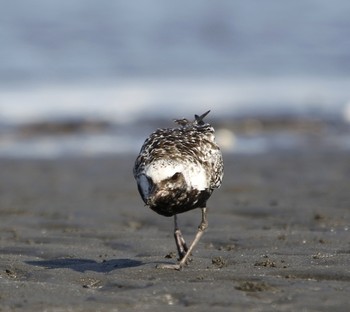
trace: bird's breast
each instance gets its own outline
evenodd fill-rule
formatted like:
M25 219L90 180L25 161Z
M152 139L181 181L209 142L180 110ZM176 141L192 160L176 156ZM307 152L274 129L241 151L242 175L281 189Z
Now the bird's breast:
M176 189L171 192L164 191L160 191L156 193L149 198L148 204L150 208L159 214L165 216L171 216L191 210L200 207L204 207L207 201L211 194L211 190L205 190L201 191L193 189L194 190L184 192L184 191L180 189Z

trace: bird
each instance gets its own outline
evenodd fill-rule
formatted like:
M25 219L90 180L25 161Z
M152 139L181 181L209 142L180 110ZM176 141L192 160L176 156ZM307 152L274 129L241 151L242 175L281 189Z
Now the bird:
M194 115L194 120L190 121L184 118L174 120L178 127L171 128L161 128L151 133L142 146L134 164L133 173L141 197L146 206L162 216L174 217L174 236L179 258L177 264L165 264L158 266L159 268L180 270L188 264L192 251L208 227L207 214L207 202L214 189L221 187L224 171L222 152L215 140L215 130L210 124L205 122L204 118L209 114L210 110L201 115ZM201 221L193 241L188 247L178 226L177 215L197 208L201 209Z

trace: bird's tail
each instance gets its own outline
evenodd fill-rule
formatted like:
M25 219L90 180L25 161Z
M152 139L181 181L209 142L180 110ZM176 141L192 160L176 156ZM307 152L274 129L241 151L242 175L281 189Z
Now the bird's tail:
M208 110L208 111L201 115L200 116L196 115L195 116L195 123L199 125L204 125L204 123L203 119L209 114L210 110Z

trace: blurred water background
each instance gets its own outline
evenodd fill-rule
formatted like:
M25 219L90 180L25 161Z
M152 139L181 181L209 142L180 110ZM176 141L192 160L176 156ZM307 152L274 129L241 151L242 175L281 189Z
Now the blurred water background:
M301 0L290 1L264 0L210 0L174 1L150 0L135 1L43 0L13 0L2 3L0 14L0 157L49 157L93 155L124 153L137 153L146 135L157 127L172 126L172 118L191 117L211 109L209 120L218 128L218 138L226 152L249 153L265 152L274 149L298 149L311 144L350 150L349 126L350 118L350 1Z

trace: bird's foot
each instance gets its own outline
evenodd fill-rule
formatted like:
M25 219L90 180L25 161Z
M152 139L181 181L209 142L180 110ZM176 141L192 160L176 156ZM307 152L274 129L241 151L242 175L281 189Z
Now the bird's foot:
M179 264L161 264L156 266L157 269L170 269L179 271L184 267Z
M161 264L156 266L156 268L163 269L167 269L180 270L185 266L192 262L192 258L188 257L192 255L188 255L187 257L185 252L184 254L180 256L178 264Z

